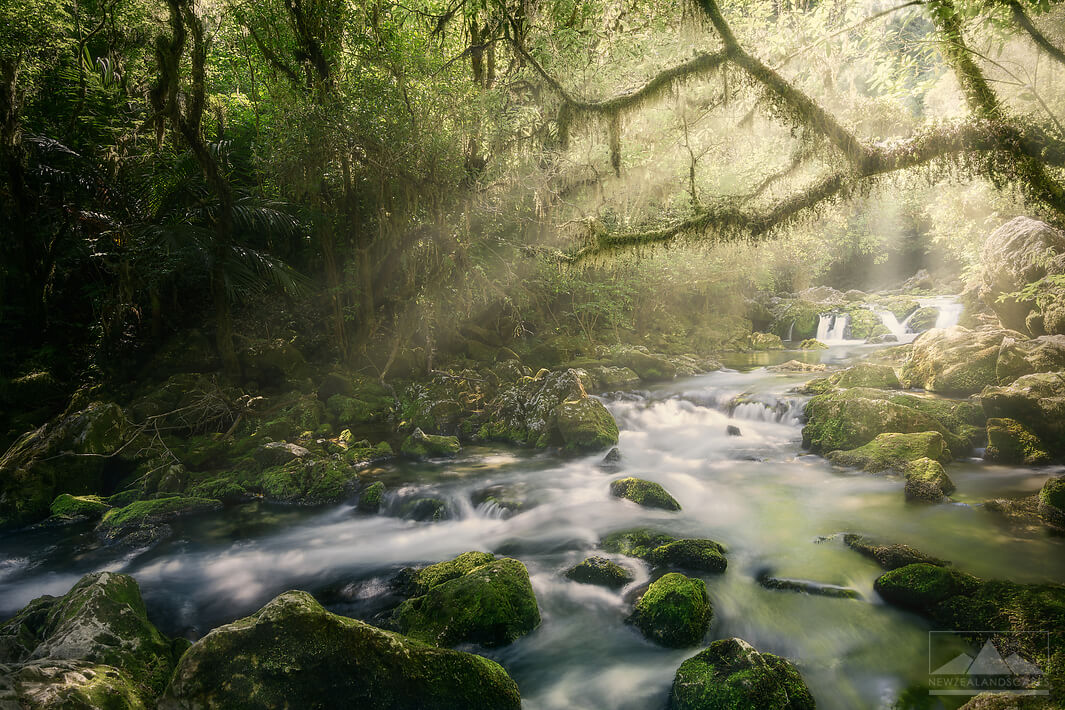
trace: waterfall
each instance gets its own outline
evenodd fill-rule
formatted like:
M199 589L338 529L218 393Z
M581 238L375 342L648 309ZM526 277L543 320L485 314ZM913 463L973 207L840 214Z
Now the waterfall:
M817 340L827 344L833 342L844 342L847 329L849 322L849 314L843 313L841 314L823 314L819 316L817 335Z
M829 334L835 319L835 316L831 314L821 314L819 317L816 338L819 341L824 342L828 340Z
M793 341L793 332L795 323L794 320L790 324L786 340L790 342Z
M907 329L904 325L900 323L894 313L885 310L875 312L880 317L881 321L886 328L901 341L906 340Z
M962 303L956 302L950 302L939 305L939 311L934 328L948 328L958 324L963 307Z

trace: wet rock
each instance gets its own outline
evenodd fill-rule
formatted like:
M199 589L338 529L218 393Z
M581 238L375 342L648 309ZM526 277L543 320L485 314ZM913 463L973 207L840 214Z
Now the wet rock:
M608 559L600 556L593 556L566 570L564 574L567 578L580 583L591 584L613 588L620 588L633 581L635 577L630 571Z
M815 702L799 673L789 661L771 654L758 652L748 643L737 637L715 641L698 654L682 663L675 676L670 696L669 710L815 710Z
M104 541L112 543L119 542L129 545L148 545L169 536L171 532L169 523L180 517L219 511L223 508L221 501L212 499L182 496L172 496L156 499L135 501L123 507L110 510L102 518L96 527L96 532Z
M592 366L585 368L591 380L592 388L596 392L610 391L635 387L640 381L639 375L629 367L605 366Z
M653 548L645 556L646 560L655 565L702 572L723 573L727 567L726 549L714 540L685 538L666 543Z
M660 484L633 477L628 477L611 482L610 491L613 496L627 499L644 507L676 511L681 509L680 505Z
M1065 372L1053 373L1039 373L1022 376L1008 386L986 388L981 395L982 407L988 418L1006 418L1014 420L1025 426L1047 446L1050 454L1054 456L1065 454Z
M527 634L540 624L540 616L536 600L525 566L516 559L502 558L470 569L460 576L429 586L424 595L408 599L396 609L393 618L398 630L411 637L437 646L452 646L462 643L473 643L490 647L506 645Z
M888 333L887 329L883 324L881 318L873 312L863 307L850 307L849 312L849 319L844 336L850 339L864 340Z
M991 418L986 421L988 444L985 450L985 459L1007 464L1020 464L1032 466L1048 463L1051 457L1042 441L1030 430L1018 421L1008 418Z
M1065 476L1050 477L1044 484L1038 495L1038 514L1049 523L1058 527L1065 527Z
M613 359L619 364L636 372L640 379L648 382L672 380L676 375L676 366L665 357L648 353L636 348L622 348L612 354Z
M902 386L893 368L886 365L866 363L860 363L849 368L835 373L829 377L812 380L802 388L803 393L820 394L836 388L855 388L900 389Z
M740 428L734 425L727 425L726 430L726 434L729 436L741 436L742 434Z
M525 490L526 486L519 484L511 486L505 486L501 485L493 486L473 492L470 497L472 504L476 507L491 506L501 511L501 517L506 517L524 510L529 504L525 497Z
M646 528L634 528L617 531L609 534L601 540L601 545L606 551L639 558L646 558L657 548L677 540L674 536Z
M72 496L68 494L61 494L51 503L50 510L52 517L76 519L97 519L103 516L111 507L101 497L93 495L79 496Z
M712 611L704 582L678 573L668 573L651 584L637 603L629 620L649 639L660 645L673 648L682 648L699 644L708 629L712 616Z
M934 307L922 307L913 313L905 323L910 332L921 334L935 327L939 314L939 309Z
M400 517L420 522L430 521L435 522L447 519L448 515L446 503L438 498L428 497L419 497L402 502L399 512Z
M767 371L789 373L822 372L827 369L826 365L819 363L807 363L797 360L790 360L781 364L767 367Z
M756 581L764 588L774 590L789 591L820 596L836 598L857 599L861 596L857 590L837 585L823 583L806 580L775 577L767 568L756 574Z
M404 441L401 446L401 453L409 458L420 459L435 457L451 457L457 455L461 449L458 438L453 436L445 436L425 434L420 428L416 428Z
M770 330L781 338L813 341L813 336L817 333L819 315L842 301L834 301L826 303L800 298L793 299L776 299L770 307L771 322Z
M809 338L804 340L800 343L799 348L803 350L821 350L828 349L828 346L819 340L813 338Z
M5 688L17 699L16 707L47 708L74 708L147 707L165 687L175 662L188 642L173 642L158 632L149 620L136 582L127 575L104 572L85 576L63 597L44 596L34 600L11 619L0 625L0 690Z
M407 568L401 571L392 582L392 587L399 593L408 597L421 596L427 593L430 588L465 575L475 568L495 561L495 556L489 553L477 551L470 551L460 555L454 559L419 568Z
M622 456L618 447L612 447L604 456L600 463L600 467L607 469L612 469L620 466Z
M807 423L803 430L803 446L817 454L857 448L871 441L880 433L913 433L936 431L943 436L954 455L965 455L982 435L983 414L980 408L969 402L958 402L870 388L854 388L829 392L813 397L805 408Z
M748 335L745 345L745 349L755 351L783 350L783 344L780 336L773 333L754 332Z
M565 401L558 406L554 413L557 428L562 437L564 450L577 452L602 450L618 443L619 432L614 418L600 401L586 396L579 399Z
M585 399L587 395L581 380L582 372L572 368L557 372L540 371L535 377L524 378L517 383L501 388L498 394L485 405L487 421L477 429L477 438L484 440L502 441L541 448L554 445L561 446L565 443L558 427L557 409L565 402Z
M916 502L938 503L955 490L955 486L939 461L930 458L922 457L911 462L904 468L905 484L904 493L907 501Z
M357 505L357 509L362 512L373 513L378 512L382 505L384 494L386 489L384 483L380 481L376 481L367 486L361 493Z
M938 431L911 433L887 433L878 435L873 441L852 450L839 450L828 453L827 459L838 465L856 467L871 472L890 470L908 471L911 463L926 457L934 462L950 461L951 456L945 440ZM922 466L915 474L918 479L932 473Z
M196 643L183 656L159 709L164 710L236 710L269 707L334 707L340 700L347 706L377 710L410 710L519 709L520 699L516 685L497 663L476 655L431 647L356 620L329 613L306 592L290 591L279 596L251 616L216 629Z
M919 563L929 564L935 566L945 566L949 563L927 555L914 548L904 544L879 544L871 541L860 535L848 533L843 536L844 544L863 555L874 560L884 569L889 571L912 564Z
M1053 372L1065 370L1065 335L1055 335L1051 336L1043 336L1029 340L1018 340L1011 337L1003 338L996 363L996 375L998 383L1003 384L1009 383L1024 375L1042 372Z
M985 387L1000 384L997 369L1000 350L1005 339L1026 340L1025 336L1015 331L1002 329L970 330L961 326L955 326L945 329L931 329L914 340L911 358L904 366L902 375L912 386L943 394L966 395L978 393Z
M887 572L874 582L874 589L889 603L909 609L920 610L930 610L940 603L954 596L967 595L979 588L980 582L975 577L950 568L925 564L913 564Z

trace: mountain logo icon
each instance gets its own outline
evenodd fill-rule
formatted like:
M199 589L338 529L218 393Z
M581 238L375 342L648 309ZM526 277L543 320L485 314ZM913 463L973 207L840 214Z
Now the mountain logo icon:
M931 673L934 675L993 675L997 676L1010 675L1041 676L1042 672L1039 667L1027 661L1015 653L1004 659L989 638L985 643L974 660L969 654L962 653Z

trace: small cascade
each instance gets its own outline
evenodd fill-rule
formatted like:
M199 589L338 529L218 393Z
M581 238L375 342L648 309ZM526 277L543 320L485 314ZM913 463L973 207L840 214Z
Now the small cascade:
M959 302L950 302L939 305L939 312L934 328L948 328L957 325L963 309L963 305Z
M793 341L793 334L795 323L793 320L789 326L787 337L786 340L790 342Z
M880 318L882 323L899 341L903 341L907 339L908 332L906 327L898 321L897 317L890 311L885 310L883 311L875 311Z
M743 395L733 399L727 406L726 411L731 418L740 420L770 422L791 425L795 425L801 422L806 400L798 398L769 396L761 395L759 399Z
M843 313L841 314L823 314L819 316L817 335L817 340L827 344L834 342L839 343L844 342L850 319L849 314Z

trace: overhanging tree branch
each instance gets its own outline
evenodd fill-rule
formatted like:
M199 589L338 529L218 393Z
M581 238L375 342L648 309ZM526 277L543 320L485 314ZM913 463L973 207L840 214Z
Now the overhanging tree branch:
M1016 0L1006 0L1005 4L1010 10L1014 21L1029 35L1036 45L1061 64L1065 65L1065 52L1053 44L1037 27L1025 11L1022 5Z

